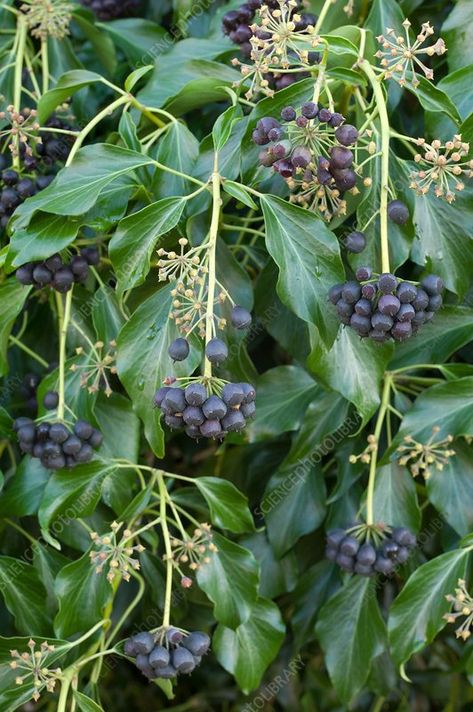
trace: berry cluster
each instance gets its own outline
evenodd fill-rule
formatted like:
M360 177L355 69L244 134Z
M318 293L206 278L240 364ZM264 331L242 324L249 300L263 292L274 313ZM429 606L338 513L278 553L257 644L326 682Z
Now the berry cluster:
M20 113L14 112L12 107L8 107L8 114L0 111L0 118L6 118L11 122L11 126L1 132L4 139L0 148L0 168L2 172L0 178L0 232L5 229L11 216L19 205L27 199L48 186L54 178L59 164L64 163L68 156L74 139L72 135L41 130L34 110L25 109ZM45 128L52 129L72 130L70 125L53 115L45 124ZM8 147L12 156L18 155L21 167L20 172L11 168L11 159L5 149L8 142L12 141Z
M180 674L190 674L201 662L203 656L208 652L210 645L210 639L208 635L199 631L187 633L175 628L171 627L166 629L162 629L156 633L148 632L141 632L133 636L126 641L124 648L126 655L135 658L136 667L150 680L161 679L174 679Z
M33 285L38 288L42 288L48 286L61 293L66 293L71 289L74 283L82 283L86 281L89 273L89 266L98 264L100 260L100 254L96 247L91 246L82 248L79 254L72 257L69 262L64 263L60 255L56 253L43 262L31 262L20 267L16 272L16 278L22 285Z
M358 131L354 126L344 123L345 119L342 115L319 106L314 102L306 102L298 111L292 106L285 106L280 113L283 125L273 117L264 117L258 121L252 135L253 141L258 145L271 145L259 154L260 165L271 167L285 179L292 193L291 201L296 202L307 208L319 211L329 220L333 215L345 213L346 203L342 196L348 191L356 192L357 174L354 168L355 156L350 147L356 143L359 137Z
M349 325L361 337L369 337L378 342L385 342L391 338L397 341L403 341L417 333L422 324L429 322L442 305L442 294L444 284L441 278L432 274L425 277L418 286L408 281L403 281L389 273L374 275L369 267L360 267L356 272L356 279L332 287L329 291L329 299L336 307L341 324Z
M91 9L99 20L107 21L130 16L135 15L139 9L141 4L140 0L80 0L81 4Z
M192 438L197 440L202 437L215 439L224 437L229 432L241 432L246 426L248 420L255 416L255 390L253 386L247 383L225 383L219 396L215 394L209 394L205 385L197 381L193 381L184 388L165 386L157 390L153 401L155 406L160 408L164 415L165 424L173 429L184 428L187 435Z
M380 539L374 535L372 544L365 535L367 527L363 526L356 526L348 529L339 528L328 531L326 539L326 558L337 563L342 570L349 573L354 573L364 576L373 576L379 573L386 575L392 574L397 566L406 562L412 550L416 545L416 536L405 527L392 528L385 528Z
M85 420L78 420L71 431L64 423L43 421L36 423L29 418L21 417L15 420L13 428L18 437L20 448L23 453L27 453L40 460L44 467L51 470L58 470L65 467L72 468L81 463L89 462L93 455L93 449L100 448L103 438L101 433ZM54 410L58 404L58 394L54 391L49 391L44 398L44 406L49 410Z

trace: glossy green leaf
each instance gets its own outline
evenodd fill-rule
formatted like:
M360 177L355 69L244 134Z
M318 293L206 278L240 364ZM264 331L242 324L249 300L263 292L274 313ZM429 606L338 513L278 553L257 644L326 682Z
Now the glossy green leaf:
M239 104L235 104L230 107L220 115L214 125L212 132L213 140L215 151L219 152L222 149L229 139L235 124L243 117L243 113Z
M293 613L291 619L291 625L295 638L294 644L296 649L315 637L315 627L319 611L326 600L335 592L339 585L339 577L336 567L328 561L321 561L306 571L300 576L298 584L291 596L291 600L293 604Z
M81 712L104 712L103 708L89 697L82 693L77 690L73 690L73 695L78 707Z
M374 514L376 522L382 522L390 526L408 526L411 531L418 532L421 521L421 514L417 498L415 482L409 470L405 467L401 467L396 463L391 463L378 469L375 482L374 503Z
M456 440L452 446L456 454L448 460L441 471L432 466L432 473L426 483L428 498L437 510L448 523L460 536L464 536L473 530L473 464L471 446L462 440Z
M31 289L22 285L13 277L4 281L0 286L0 302L1 306L0 315L0 376L6 375L8 368L7 352L9 343L9 339L14 322L20 313Z
M77 69L64 73L54 87L42 95L38 103L38 119L42 125L54 110L81 89L95 83L103 82L103 78L100 74L83 69Z
M117 288L119 293L132 288L143 282L150 269L150 261L159 237L164 235L177 225L187 201L179 197L172 197L160 200L121 220L110 242L110 257L117 276Z
M302 319L316 325L325 343L331 343L335 334L335 323L326 307L327 293L331 286L343 280L343 271L339 251L338 241L322 220L306 210L273 196L266 195L261 198L261 203L265 220L267 248L279 268L278 294L282 302Z
M243 533L254 529L253 519L249 510L247 498L230 482L216 477L200 477L195 479L195 485L204 497L209 507L212 522L219 527L237 533Z
M197 139L185 125L179 122L173 122L172 126L166 132L159 143L156 158L162 164L184 174L191 174L193 167L198 155L199 147ZM187 195L196 190L196 184L178 175L174 175L158 168L155 173L152 185L156 197Z
M198 584L214 605L214 614L216 619L225 626L233 630L237 629L239 625L248 621L252 614L252 609L257 597L258 587L258 565L252 554L247 550L218 534L214 533L213 540L219 551L211 555L210 562L199 568L197 575Z
M20 462L13 477L10 479L0 498L0 515L5 516L16 516L20 517L35 514L37 511L45 488L50 476L50 472L43 467L38 459L25 456Z
M220 663L224 668L233 674L242 690L247 694L258 686L265 670L275 657L283 641L284 635L284 629L279 610L274 603L266 599L260 598L251 606L251 614L248 621L239 626L235 631L220 625L216 630L213 641L215 652Z
M411 656L433 640L436 635L446 624L443 617L452 605L444 599L446 595L454 592L458 579L464 577L468 558L468 550L462 549L445 553L424 564L413 573L391 607L388 624L390 645L393 657L398 666L406 663Z
M462 68L466 65L473 63L473 8L469 0L458 0L445 20L442 26L442 35L446 42L448 48L447 61L451 71Z
M22 560L7 556L0 556L0 594L3 598L7 608L14 618L17 630L26 635L48 635L51 630L51 623L45 609L44 603L46 592L35 568L31 565Z
M325 663L337 695L345 704L349 703L362 688L369 674L373 658L381 653L386 643L386 634L385 625L380 613L373 589L374 580L355 576L322 607L316 629L316 633L325 654Z
M253 209L257 209L257 206L250 193L241 185L230 180L226 179L223 183L223 187L224 191L248 207Z

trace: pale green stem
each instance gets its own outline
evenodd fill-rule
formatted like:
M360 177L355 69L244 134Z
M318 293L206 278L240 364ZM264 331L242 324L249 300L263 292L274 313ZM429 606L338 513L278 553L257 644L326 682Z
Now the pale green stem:
M69 166L72 162L76 154L82 145L85 139L95 126L99 124L104 118L113 113L114 110L120 106L130 102L130 97L127 95L123 95L106 107L93 118L84 128L77 137L77 138L67 159L66 166Z
M214 159L214 169L212 177L212 188L213 204L208 246L208 276L207 299L206 326L205 342L207 345L213 336L214 328L214 306L216 283L216 251L220 214L222 202L221 197L221 178L218 172L218 154L216 151ZM212 374L212 363L205 357L204 373L204 377L211 378Z
M48 368L49 365L48 362L24 344L18 339L14 336L10 334L9 340L11 343L21 349L45 368Z
M366 504L367 517L366 521L369 526L375 524L374 517L374 492L379 446L379 441L385 416L390 404L390 394L392 379L391 374L385 374L384 384L382 393L380 409L379 409L374 432L374 440L373 449L371 455L367 493Z
M158 473L158 482L160 502L161 526L165 546L166 556L166 580L165 597L163 617L163 626L170 626L172 595L173 566L171 542L166 516L166 507L168 494L162 473Z
M66 347L67 333L71 314L72 296L72 289L66 294L65 304L63 305L61 294L56 294L59 320L59 336L60 340L59 347L59 399L57 411L57 416L60 421L64 420L65 410L65 375Z
M41 51L42 73L42 90L43 94L47 92L49 88L49 65L48 42L47 37L43 37L41 41Z

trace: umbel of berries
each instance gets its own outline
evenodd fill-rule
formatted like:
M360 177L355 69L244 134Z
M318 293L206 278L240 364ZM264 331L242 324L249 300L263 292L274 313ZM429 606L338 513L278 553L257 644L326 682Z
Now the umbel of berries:
M106 21L132 16L136 14L140 8L141 0L80 0L81 4L91 9L99 20Z
M210 638L206 633L198 631L188 633L188 632L172 627L165 627L153 632L139 632L127 640L124 647L125 654L135 659L136 666L149 680L164 679L175 679L180 675L192 673L194 669L200 665L203 656L208 652L210 645Z
M62 422L43 420L37 423L30 418L20 417L14 421L13 428L17 435L20 448L22 452L40 460L44 467L51 470L59 470L65 467L72 468L80 464L88 462L92 459L95 449L99 448L103 440L102 433L85 420L78 420L72 428ZM48 410L56 410L59 400L57 392L51 391L44 396L43 405Z
M375 275L369 267L361 267L356 271L355 279L332 287L327 295L336 308L340 322L350 327L362 338L368 337L377 342L384 342L389 340L404 341L417 333L422 325L432 320L435 314L441 307L443 302L442 295L444 284L441 278L432 274L425 277L419 284L399 279L391 273Z
M378 573L386 575L393 574L397 566L404 564L408 559L416 544L416 536L405 527L390 528L383 525L353 525L347 529L339 528L330 530L327 534L325 555L327 559L334 562L345 572L369 577L374 576Z
M71 289L74 283L82 283L86 281L89 273L89 267L97 265L100 260L100 255L96 246L81 248L80 254L75 255L65 264L60 254L55 254L42 262L31 262L20 267L16 272L16 278L23 286L32 285L37 288L50 287L60 293L66 293Z

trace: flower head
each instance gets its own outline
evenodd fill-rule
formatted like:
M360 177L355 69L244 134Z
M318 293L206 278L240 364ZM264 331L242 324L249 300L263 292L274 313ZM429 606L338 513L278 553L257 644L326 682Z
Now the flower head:
M74 372L80 370L80 386L87 389L89 393L97 393L102 386L107 397L111 395L113 391L110 385L109 376L117 373L115 364L116 356L116 341L109 342L109 348L105 350L105 343L99 340L95 344L91 344L91 349L87 356L86 362L82 364L75 363L71 365L70 370ZM84 354L84 347L78 347L75 353L79 356Z
M40 698L41 691L45 689L49 692L53 692L55 688L57 681L61 674L61 669L50 670L45 664L48 655L54 651L54 646L50 645L44 640L41 644L39 650L36 650L36 642L31 639L28 643L29 652L20 653L16 650L10 650L11 658L10 668L16 672L15 685L32 684L34 689L32 695L33 700L36 701Z
M455 200L455 191L461 192L464 188L463 175L469 178L473 177L473 160L463 160L468 156L470 147L468 143L462 141L461 135L455 135L452 139L444 144L438 139L434 140L429 144L422 138L417 139L417 144L422 152L417 154L414 159L420 169L411 172L411 188L421 195L426 195L433 186L436 197L444 198L450 203Z
M25 0L20 9L25 13L27 23L32 35L41 39L45 39L49 36L60 39L66 36L69 32L69 25L72 15L73 5L66 0Z
M449 623L457 623L458 619L464 617L464 619L460 626L455 631L456 637L465 641L470 637L471 633L470 629L473 623L473 599L468 592L466 588L466 582L462 579L458 579L458 588L455 589L455 595L449 594L446 596L446 600L452 603L452 610L442 617Z
M409 31L411 26L411 22L407 19L403 21L404 35L398 34L394 28L387 28L385 34L376 38L381 47L377 52L375 56L381 60L380 64L385 70L385 79L393 78L402 86L411 83L414 88L420 83L416 75L419 67L427 79L433 79L433 71L424 64L419 57L423 55L431 56L444 54L447 50L443 39L438 39L433 45L423 46L426 40L435 32L429 22L423 23L420 32L412 43Z
M140 563L138 559L134 558L134 553L140 553L144 551L144 547L140 544L133 546L130 543L133 537L133 532L127 529L124 530L120 539L118 539L118 533L122 527L122 523L113 522L111 525L111 532L100 537L96 532L92 532L90 535L96 549L91 551L89 555L93 564L94 564L96 573L101 574L106 566L108 566L107 580L111 583L114 581L116 574L120 575L122 579L128 582L130 579L130 569L136 570L140 570Z
M210 562L210 554L215 553L219 550L212 541L212 534L210 525L206 523L201 523L199 527L195 529L192 536L187 536L181 539L175 537L171 539L172 553L172 558L174 566L179 569L181 564L188 565L191 570L195 571L199 569L202 565Z
M0 120L6 120L9 125L0 131L0 138L4 138L10 142L8 146L13 156L18 156L20 152L20 145L24 146L25 154L29 156L33 155L33 147L37 144L43 143L39 134L40 125L37 119L37 110L26 108L21 111L16 111L12 105L9 105L6 110L0 112Z
M421 474L426 480L430 477L434 468L438 471L442 471L445 465L451 457L455 455L455 451L449 447L453 441L453 437L449 434L445 439L435 440L436 435L439 431L439 426L434 426L431 437L425 444L418 442L411 436L405 436L404 443L396 449L399 454L399 464L402 466L408 466L413 476L415 477Z

